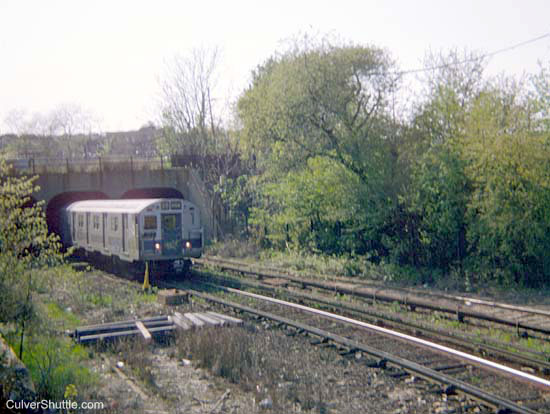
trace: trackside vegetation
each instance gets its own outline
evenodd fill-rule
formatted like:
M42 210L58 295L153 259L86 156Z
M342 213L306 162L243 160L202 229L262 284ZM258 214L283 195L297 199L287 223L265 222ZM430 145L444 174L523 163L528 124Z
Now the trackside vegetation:
M296 42L289 50L271 57L254 71L251 83L238 99L237 112L241 127L238 136L242 158L248 161L249 170L236 179L221 180L217 188L246 234L265 247L362 258L377 263L389 264L438 279L453 274L465 287L475 284L542 286L550 280L550 162L550 66L541 64L540 73L519 80L503 77L490 78L483 73L486 62L481 55L453 53L428 56L420 81L424 92L407 97L403 75L387 51L376 47L305 38Z
M374 263L384 272L405 275L426 284L451 279L456 287L489 286L522 286L540 289L550 281L550 146L550 61L540 63L538 72L517 77L487 75L488 54L452 51L427 54L422 71L404 72L390 52L374 45L351 43L329 36L301 36L293 39L252 71L248 86L239 95L230 116L224 116L216 90L218 51L195 51L188 56L175 59L162 83L160 126L149 128L148 153L160 154L168 165L192 167L199 181L202 214L212 218L214 238L245 239L245 246L259 246L269 252L290 252L299 258L309 254L355 262L370 273ZM22 253L1 251L8 269L28 268L27 262L17 260ZM121 152L98 136L94 147ZM33 244L52 244L43 233L32 236ZM7 231L14 218L5 212L15 207L6 205L1 213L10 217L2 229ZM103 151L86 149L79 157L104 155ZM24 144L32 136L22 134L9 138ZM22 333L26 312L16 313ZM27 246L2 239L2 246ZM26 289L19 289L22 304ZM42 261L51 262L54 256L48 255ZM35 232L37 226L21 226ZM67 133L56 138L70 139ZM16 277L19 284L28 279Z
M87 352L62 335L57 325L61 322L66 328L78 322L73 315L64 312L54 303L45 304L37 297L45 291L51 292L60 279L60 274L68 270L58 266L63 262L66 253L62 252L58 237L49 233L41 203L32 203L31 195L36 189L33 178L16 176L8 167L4 160L0 161L0 332L29 370L38 397L61 400L65 397L68 389L73 391L72 397L94 382L93 376L89 370L81 365L81 361L88 357ZM45 277L47 268L56 269L56 277ZM10 388L6 387L3 392L10 393ZM0 397L7 398L7 394Z

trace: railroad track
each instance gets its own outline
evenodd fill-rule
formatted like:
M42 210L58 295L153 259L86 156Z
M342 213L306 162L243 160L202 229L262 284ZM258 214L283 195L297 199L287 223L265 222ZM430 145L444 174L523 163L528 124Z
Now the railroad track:
M207 301L254 315L275 324L290 327L290 334L305 334L316 337L311 344L337 347L341 354L350 356L352 360L370 367L384 368L390 376L414 383L418 377L437 385L428 392L446 394L461 393L472 399L465 402L456 402L457 406L449 412L486 412L490 410L501 413L550 413L550 381L495 364L491 361L484 361L475 356L466 356L460 352L444 349L439 344L431 345L420 339L413 346L410 338L399 333L376 327L362 321L313 308L223 286L210 284L204 288L241 298L239 302L193 289L188 292ZM160 281L159 287L188 288L188 283ZM250 306L251 300L256 302L254 307ZM200 282L192 287L200 287Z
M470 412L485 412L489 409L501 413L537 413L550 412L550 405L545 398L545 393L550 393L550 381L519 372L479 358L470 356L465 359L465 354L427 345L427 341L417 340L417 344L411 345L411 338L390 330L373 326L361 321L294 303L222 286L210 284L208 288L240 298L239 302L231 301L219 296L195 290L188 291L193 295L225 307L229 307L293 329L293 333L307 334L316 338L311 342L320 346L337 346L342 354L349 355L355 361L371 367L386 368L391 376L413 381L418 377L437 385L431 392L447 394L459 392L478 402L471 401L456 407L455 412L468 412L476 407L478 411ZM182 282L162 282L163 286L182 288Z
M308 303L315 307L337 311L341 314L353 317L359 317L363 320L379 326L394 329L425 339L435 340L443 344L468 352L483 356L490 355L492 359L498 362L512 363L514 367L539 373L550 379L550 363L546 354L522 347L514 347L509 344L493 340L481 339L474 335L454 332L435 328L427 323L404 318L397 314L389 314L373 308L347 302L338 301L325 295L305 293L300 290L293 290L280 286L276 287L256 281L244 280L224 275L201 274L198 278L192 279L197 282L208 281L222 286L246 289L264 292L278 298L285 298L300 303Z
M350 281L324 276L315 278L294 275L268 268L262 268L248 264L214 257L209 257L193 261L200 266L212 266L222 270L226 270L254 277L258 279L282 279L299 286L313 288L373 301L382 302L398 303L406 306L411 310L424 310L440 312L451 316L462 322L469 320L487 322L514 328L517 334L523 337L532 336L536 333L550 335L550 311L529 307L525 307L473 298L426 292L408 288L389 288L381 284L373 283Z
M260 290L276 297L285 297L301 303L310 303L314 306L346 313L353 317L358 316L365 320L383 327L387 327L422 338L432 340L477 355L490 358L495 361L510 364L515 368L535 373L550 379L550 355L521 345L518 338L515 343L491 338L482 332L472 333L464 332L465 325L460 329L448 329L433 326L431 310L421 316L419 312L407 313L403 317L403 312L392 312L391 307L373 306L373 302L366 303L360 300L354 302L337 300L330 289L319 289L317 294L305 293L303 289L292 289L292 283L301 286L302 278L296 280L294 277L273 279L273 275L266 277L262 274L259 278L253 269L242 273L242 269L224 265L222 269L253 276L253 278L239 277L230 277L225 272L221 278L218 273L214 278L215 283L222 283L229 286ZM450 308L446 314L451 318L457 316L450 313ZM485 331L495 331L491 324ZM323 295L319 293L331 291L331 295ZM316 286L324 282L313 281ZM407 298L401 304L409 303ZM506 332L504 336L514 337ZM278 283L269 284L271 280ZM409 304L405 309L411 309ZM536 341L540 344L544 341Z

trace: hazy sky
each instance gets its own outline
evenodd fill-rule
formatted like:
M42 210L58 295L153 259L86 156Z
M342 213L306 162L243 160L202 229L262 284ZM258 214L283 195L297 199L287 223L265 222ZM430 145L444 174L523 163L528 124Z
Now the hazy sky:
M488 52L500 49L550 32L550 1L546 0L423 0L349 1L345 0L321 1L280 0L276 1L153 1L1 0L0 8L0 134L8 131L2 122L11 109L25 109L30 112L46 112L63 103L77 103L100 118L104 130L133 129L155 119L160 78L170 57L197 48L218 46L222 52L220 84L225 95L235 98L247 85L250 71L283 46L283 41L301 32L334 34L346 40L388 48L403 70L420 67L427 50L458 48ZM537 61L550 62L550 37L492 58L488 71L518 74L537 71Z

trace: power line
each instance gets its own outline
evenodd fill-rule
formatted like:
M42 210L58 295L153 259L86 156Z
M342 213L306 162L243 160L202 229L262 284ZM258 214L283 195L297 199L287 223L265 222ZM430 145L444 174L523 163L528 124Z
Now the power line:
M442 69L453 66L457 66L468 63L482 60L486 58L510 51L528 44L536 42L545 38L550 38L550 31L540 36L515 44L507 47L483 54L479 56L472 58L465 59L460 61L439 65L429 67L406 70L393 72L391 73L398 75L404 75L425 72L440 69Z

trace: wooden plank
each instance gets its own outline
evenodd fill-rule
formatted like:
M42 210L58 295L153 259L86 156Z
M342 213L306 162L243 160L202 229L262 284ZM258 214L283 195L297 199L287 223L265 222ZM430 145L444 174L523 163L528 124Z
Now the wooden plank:
M264 283L272 286L283 287L287 287L289 283L289 281L285 279L277 278L273 278L271 279L267 279L262 282Z
M176 305L188 302L189 298L189 294L187 292L176 289L164 289L159 291L157 295L158 302L165 305Z
M135 324L141 333L146 342L150 342L152 338L151 334L147 329L143 323L144 322L138 321L137 320Z
M77 328L78 331L82 331L95 329L109 327L113 326L132 325L136 323L136 319L132 319L134 320L129 320L105 323L92 325L82 326ZM154 317L137 319L146 324L149 322L154 322L165 321L169 320L167 316L158 316Z
M119 338L120 337L134 335L140 332L135 328L134 330L122 331L118 332L101 334L89 335L81 336L78 340L79 343L85 343L100 340Z
M203 313L195 313L194 315L198 318L211 325L218 326L224 325L224 321L205 314Z
M169 331L175 330L176 328L176 327L173 323L172 325L162 326L163 327L150 328L148 329L151 334L160 333L166 333Z
M85 335L78 338L78 343L87 343L99 340L105 340L121 338L121 337L141 334L141 332L137 327L134 329L123 331L105 333L101 334ZM175 325L167 325L147 329L152 334L162 333L166 333L175 329Z
M227 315L221 314L214 312L213 312L210 311L205 313L207 314L217 318L222 319L230 323L239 324L241 324L243 321L240 319L232 317Z
M99 326L95 328L87 329L83 329L79 328L75 330L75 334L77 337L81 336L113 332L127 330L135 328L136 324L136 321L132 321L131 323L126 323L119 325L115 325ZM141 320L145 326L149 330L153 327L166 326L172 324L171 320L152 321L148 322Z
M182 315L177 312L172 316L170 317L176 326L181 329L185 330L189 330L192 326L190 324L186 322Z
M197 318L194 314L190 313L185 313L184 316L193 323L193 325L197 326L198 327L202 327L206 324L201 319Z

